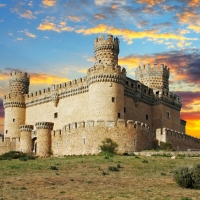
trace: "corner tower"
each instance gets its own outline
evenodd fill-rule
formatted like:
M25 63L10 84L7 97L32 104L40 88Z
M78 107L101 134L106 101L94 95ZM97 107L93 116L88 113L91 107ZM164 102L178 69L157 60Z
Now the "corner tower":
M113 35L108 35L106 39L102 36L97 37L94 42L94 46L95 62L94 67L89 68L87 72L87 80L89 88L89 105L90 119L99 120L116 120L119 118L124 118L124 88L126 77L126 70L121 68L118 64L119 42L118 38L113 38Z
M136 79L145 85L155 90L169 90L169 68L163 64L159 64L161 65L159 67L156 63L152 66L148 65L138 66L135 72Z
M26 94L28 94L29 88L29 84L30 76L26 73L24 73L20 71L13 71L9 76L9 83L10 93L4 97L4 107L5 111L4 126L4 133L5 137L20 137L19 125L25 124L25 110L26 108L24 96Z

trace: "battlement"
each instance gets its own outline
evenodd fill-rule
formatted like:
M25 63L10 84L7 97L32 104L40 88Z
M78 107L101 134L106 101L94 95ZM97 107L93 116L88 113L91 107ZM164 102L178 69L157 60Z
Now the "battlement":
M106 40L102 34L100 37L99 35L99 37L95 39L94 44L95 51L97 51L103 49L111 49L116 48L114 49L118 52L116 53L119 53L119 39L117 37L115 38L114 39L112 35L107 35L107 36Z
M18 71L14 71L9 74L9 78L11 79L15 78L13 79L18 78L24 78L27 79L25 78L29 79L30 78L30 74L29 76L27 72Z
M159 65L156 63L155 62L153 66L149 64L138 66L136 70L145 71L149 71L147 72L152 71L159 71L163 72L164 71L169 73L170 67L169 69L166 65L162 64Z
M54 123L50 122L36 122L35 127L36 125L36 129L48 129L52 130L53 128Z
M32 132L33 128L33 125L20 125L19 128L20 132Z
M89 120L85 122L85 121L74 122L66 124L62 129L62 132L73 130L75 129L89 127L87 128L96 127L105 127L109 128L116 127L124 127L138 129L142 130L149 131L149 126L148 128L147 124L139 122L140 121L127 120L125 123L124 119L118 119L118 121L110 120L104 121L106 120L99 120L95 121L93 120ZM54 135L59 132L59 134L61 134L60 129L58 130L53 130L52 133Z

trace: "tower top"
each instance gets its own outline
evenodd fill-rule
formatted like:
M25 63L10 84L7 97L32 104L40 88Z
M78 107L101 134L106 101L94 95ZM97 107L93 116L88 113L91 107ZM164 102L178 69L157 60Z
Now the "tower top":
M104 65L104 66L108 66L109 65L114 66L118 65L119 44L119 40L117 37L115 38L114 39L112 35L107 35L107 36L106 40L102 34L101 36L97 37L94 42L95 63L95 66Z
M136 79L138 80L145 85L153 89L164 89L169 90L169 81L168 81L170 73L169 72L169 68L163 64L158 65L155 62L153 66L150 66L150 64L139 66L136 68L135 75Z
M10 93L21 94L27 94L29 90L30 76L31 75L29 75L25 72L18 71L14 71L10 73L9 76Z

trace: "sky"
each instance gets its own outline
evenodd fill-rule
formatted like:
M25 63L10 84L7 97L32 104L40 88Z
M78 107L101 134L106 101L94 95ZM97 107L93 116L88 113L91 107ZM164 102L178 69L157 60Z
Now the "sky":
M53 84L63 83L76 78L84 77L88 68L94 66L94 58L93 45L94 39L100 35L104 35L111 34L119 38L120 42L119 65L126 68L128 77L135 79L135 70L139 65L144 64L165 63L170 69L170 91L182 96L182 105L181 118L187 121L187 126L186 130L187 134L200 138L200 36L200 0L36 0L0 0L0 133L3 133L4 114L3 101L3 96L9 92L8 73L14 70L19 70L28 72L31 77L30 93L48 87Z

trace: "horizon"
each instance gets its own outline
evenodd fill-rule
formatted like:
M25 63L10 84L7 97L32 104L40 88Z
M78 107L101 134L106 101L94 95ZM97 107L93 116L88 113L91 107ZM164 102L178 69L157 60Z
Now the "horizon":
M0 26L1 30L0 35L0 58L1 62L0 67L0 134L3 134L4 113L3 102L3 96L9 93L9 83L8 74L12 71L19 70L30 74L30 83L29 92L34 92L52 85L70 81L71 80L86 76L86 70L94 65L94 53L93 51L94 39L100 35L112 34L114 37L118 37L120 41L119 65L127 69L127 76L135 80L135 70L139 65L146 64L163 63L170 68L169 90L174 93L178 94L182 99L181 119L186 120L186 133L195 137L200 137L200 70L199 66L200 62L200 43L199 39L200 29L200 0L178 0L174 1L158 0L137 0L133 1L127 0L119 1L121 0L73 0L63 0L59 1L55 0L43 0L36 2L30 0L14 1L8 4L6 0L2 0L0 4Z

